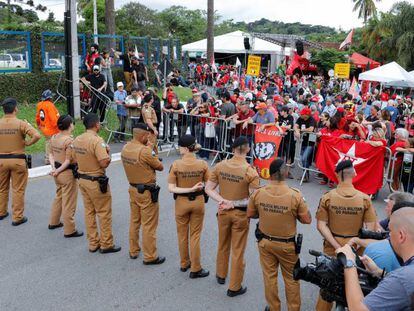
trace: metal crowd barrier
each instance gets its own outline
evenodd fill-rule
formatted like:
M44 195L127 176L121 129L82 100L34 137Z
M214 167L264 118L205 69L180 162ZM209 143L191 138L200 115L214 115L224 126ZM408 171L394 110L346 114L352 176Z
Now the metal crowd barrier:
M390 163L387 176L387 181L391 192L400 191L413 193L414 183L414 178L413 167L414 169L413 160L413 153L409 152L397 152L390 157Z

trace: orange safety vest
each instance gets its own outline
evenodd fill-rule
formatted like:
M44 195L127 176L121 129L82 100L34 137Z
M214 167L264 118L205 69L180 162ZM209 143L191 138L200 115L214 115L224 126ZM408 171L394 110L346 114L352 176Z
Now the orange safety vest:
M58 133L59 131L57 124L58 119L60 116L59 112L52 101L46 100L47 101L42 101L38 103L37 107L36 116L36 122L39 128L45 136L52 136Z

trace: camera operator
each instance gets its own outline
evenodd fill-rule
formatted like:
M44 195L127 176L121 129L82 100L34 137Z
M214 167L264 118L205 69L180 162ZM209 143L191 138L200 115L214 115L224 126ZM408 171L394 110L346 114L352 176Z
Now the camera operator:
M376 214L371 202L369 196L355 189L352 183L353 179L356 175L352 162L349 160L345 160L338 163L335 170L338 181L338 187L323 195L320 202L316 215L317 221L317 227L324 239L324 247L323 252L330 256L335 256L335 250L346 244L352 238L358 236L359 230L365 226L367 230L374 230L376 219ZM320 295L315 309L319 311L331 310L333 304L325 301Z
M264 187L256 191L250 198L247 212L247 217L252 218L259 218L258 226L256 229L256 237L258 241L258 246L263 274L265 291L265 295L268 305L265 310L270 311L274 311L282 309L278 293L278 267L280 263L282 273L285 285L285 291L287 302L287 308L289 311L296 310L300 310L300 282L293 279L293 270L299 254L301 241L295 241L296 229L296 219L302 223L307 224L311 224L311 216L306 203L300 191L289 187L285 182L288 172L288 168L282 159L275 159L270 166L270 183Z
M364 297L359 283L358 274L355 265L356 256L351 247L347 245L336 250L337 253L345 253L347 260L344 273L346 297L349 310L357 311L362 310L385 310L389 311L406 310L413 310L414 284L414 209L409 207L404 207L393 213L390 218L390 238L391 244L397 255L401 257L404 263L402 267L388 274L371 293ZM376 266L374 262L367 256L363 256L361 259L367 270L377 277L381 277L385 272Z

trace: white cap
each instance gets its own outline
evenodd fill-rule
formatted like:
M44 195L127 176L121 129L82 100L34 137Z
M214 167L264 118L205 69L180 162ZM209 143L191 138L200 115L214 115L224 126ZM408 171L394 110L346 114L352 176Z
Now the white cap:
M100 66L98 65L94 65L93 68L93 70L100 70Z
M123 82L117 82L117 88L122 86L123 87L124 86Z

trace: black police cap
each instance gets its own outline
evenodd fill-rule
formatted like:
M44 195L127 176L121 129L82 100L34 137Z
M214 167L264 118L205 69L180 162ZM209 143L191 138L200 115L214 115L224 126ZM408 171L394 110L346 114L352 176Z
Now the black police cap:
M353 164L351 160L346 160L339 162L336 167L335 170L336 173L338 173L345 169L353 167Z
M284 163L285 162L281 159L275 159L270 165L269 170L269 174L272 175L280 171L280 169Z
M248 139L244 136L239 136L241 137L236 138L233 143L232 146L233 150L234 149L241 146L246 145L250 144L249 143Z
M179 138L178 145L181 147L189 147L195 144L196 144L196 138L191 135L184 135Z
M152 132L152 131L148 125L144 123L139 123L135 125L134 128L137 129L143 130L148 132Z

